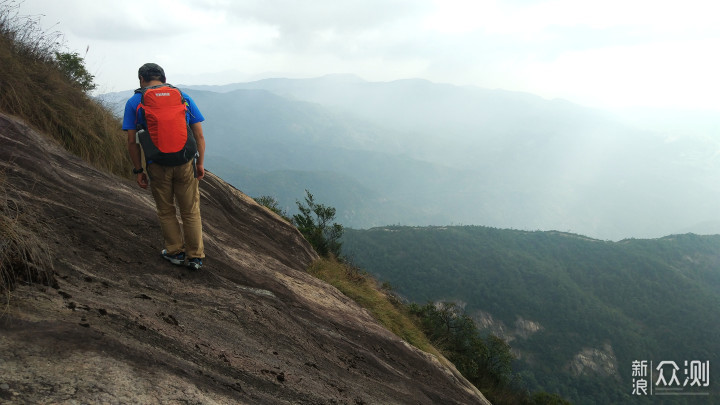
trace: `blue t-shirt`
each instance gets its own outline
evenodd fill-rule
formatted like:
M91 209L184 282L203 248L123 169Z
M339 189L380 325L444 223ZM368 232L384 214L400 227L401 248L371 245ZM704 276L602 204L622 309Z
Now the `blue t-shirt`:
M136 93L126 102L122 130L133 130L137 129L137 108L140 103L142 96L140 93ZM185 98L188 104L188 111L187 115L188 124L192 124L204 121L205 120L194 101L185 93L181 91L182 96Z

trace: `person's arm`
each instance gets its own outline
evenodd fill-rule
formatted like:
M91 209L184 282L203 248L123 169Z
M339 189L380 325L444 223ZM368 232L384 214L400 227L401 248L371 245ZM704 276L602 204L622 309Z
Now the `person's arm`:
M140 101L140 95L137 93L127 101L125 107L122 129L126 131L127 135L127 147L134 169L138 170L142 168L142 158L140 146L136 142L136 131L137 119L136 114L137 106ZM145 189L148 185L148 178L146 173L140 173L136 175L136 181L141 188Z
M197 121L197 123L190 124L193 133L196 141L199 156L196 163L197 179L201 181L205 174L204 167L205 140L201 123Z
M134 168L138 170L142 168L141 156L141 152L140 147L136 142L136 130L126 130L127 134L128 150ZM146 189L148 185L148 178L145 172L136 174L136 182L141 188Z

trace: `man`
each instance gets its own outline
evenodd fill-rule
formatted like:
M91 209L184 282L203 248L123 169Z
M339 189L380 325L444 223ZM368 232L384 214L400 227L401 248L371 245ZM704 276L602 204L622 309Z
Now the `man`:
M191 269L198 270L202 267L202 261L205 257L202 236L202 230L199 201L199 182L204 176L204 162L205 142L201 123L204 118L192 99L187 94L182 93L187 105L186 119L192 131L197 147L196 158L178 166L163 165L147 161L147 170L152 194L154 198L166 248L161 253L162 257L176 265L185 265ZM128 149L134 168L137 184L144 189L148 187L148 177L144 172L141 160L141 149L136 137L138 133L139 124L143 124L143 114L137 114L142 97L141 92L137 92L126 103L122 129L127 132ZM158 64L146 63L137 71L141 89L166 84L165 72ZM176 214L176 203L182 217L182 229L179 223ZM163 137L161 132L157 137Z

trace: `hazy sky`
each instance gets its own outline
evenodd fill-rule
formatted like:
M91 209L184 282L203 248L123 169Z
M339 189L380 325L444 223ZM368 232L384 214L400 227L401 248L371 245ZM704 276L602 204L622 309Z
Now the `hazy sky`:
M88 69L95 75L101 93L137 88L136 72L141 63L150 61L162 64L171 84L222 84L272 77L313 77L333 73L354 73L369 81L385 81L406 78L424 78L437 82L530 92L548 98L564 98L584 105L605 107L646 106L720 110L720 25L718 21L720 2L709 0L305 0L23 0L20 14L41 15L41 24L63 33L68 49L86 55Z

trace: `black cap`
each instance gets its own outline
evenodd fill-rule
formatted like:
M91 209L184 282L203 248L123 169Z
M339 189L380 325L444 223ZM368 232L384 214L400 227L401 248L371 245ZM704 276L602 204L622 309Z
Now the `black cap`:
M163 68L157 64L153 63L146 63L139 68L138 74L144 81L149 81L155 78L159 78L163 83L167 82Z

